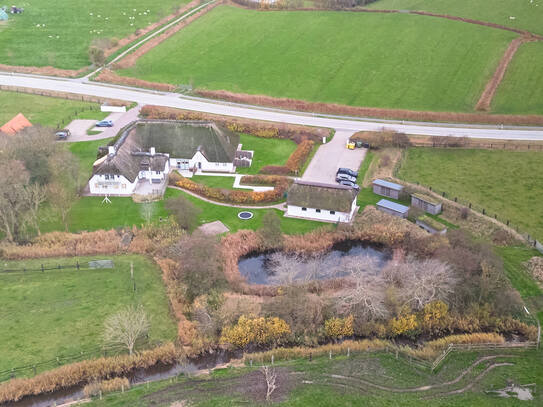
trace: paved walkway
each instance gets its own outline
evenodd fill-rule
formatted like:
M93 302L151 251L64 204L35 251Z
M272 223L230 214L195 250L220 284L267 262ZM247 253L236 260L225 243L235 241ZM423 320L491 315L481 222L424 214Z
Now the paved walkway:
M301 179L307 181L336 184L335 180L337 169L341 167L348 168L358 171L359 168L366 154L366 149L359 148L352 150L346 148L347 142L354 132L348 131L338 130L335 134L332 140L328 143L320 146Z
M169 188L180 190L203 201L216 205L235 208L246 209L277 209L282 211L286 211L285 203L281 203L272 205L264 206L237 205L219 202L211 200L207 198L201 196L191 191L181 188L177 186L169 186Z
M141 106L138 105L125 113L111 113L106 119L113 121L113 127L105 128L100 134L92 135L86 135L86 128L84 132L80 131L81 126L77 126L77 133L72 132L72 134L66 142L75 142L99 140L115 137L122 128L131 122L138 119ZM73 122L68 125L71 126Z

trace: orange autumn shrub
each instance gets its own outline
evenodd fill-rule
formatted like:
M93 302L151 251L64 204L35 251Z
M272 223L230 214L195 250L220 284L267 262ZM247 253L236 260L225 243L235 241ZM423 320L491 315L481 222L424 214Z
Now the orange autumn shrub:
M220 188L214 188L201 184L195 182L188 178L182 177L176 182L177 186L212 200L237 204L254 204L274 202L281 200L290 185L291 181L283 177L275 177L269 176L265 178L265 182L273 185L275 189L268 191L232 190Z
M287 161L285 165L292 173L298 173L302 168L310 154L313 148L314 144L313 140L303 140L298 146L295 151L291 154Z

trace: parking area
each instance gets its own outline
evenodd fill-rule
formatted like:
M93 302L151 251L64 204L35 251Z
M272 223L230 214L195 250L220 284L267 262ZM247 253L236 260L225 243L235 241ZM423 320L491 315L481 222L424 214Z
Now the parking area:
M332 140L328 143L320 146L317 152L302 177L303 181L308 181L324 183L335 183L335 177L338 168L343 167L358 171L367 151L365 148L357 148L353 150L347 150L346 145L348 140L352 136L353 132L337 130Z

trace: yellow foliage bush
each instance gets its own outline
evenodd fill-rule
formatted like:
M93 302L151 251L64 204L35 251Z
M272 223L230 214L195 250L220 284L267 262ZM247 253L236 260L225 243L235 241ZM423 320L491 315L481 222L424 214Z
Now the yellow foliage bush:
M241 315L237 324L231 327L224 328L220 340L221 343L230 344L239 348L243 348L250 344L263 345L277 345L285 341L291 332L289 325L283 320L277 317L263 318L248 318Z
M354 318L351 314L347 317L343 318L338 318L334 317L329 319L325 321L325 333L327 337L334 338L340 338L348 336L353 336L354 332L353 326Z
M412 314L406 314L394 318L389 321L391 335L395 336L407 334L415 330L418 326L416 315Z

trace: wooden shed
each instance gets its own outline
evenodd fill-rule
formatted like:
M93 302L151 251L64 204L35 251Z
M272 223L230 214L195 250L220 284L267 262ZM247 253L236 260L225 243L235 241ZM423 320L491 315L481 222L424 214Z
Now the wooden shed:
M424 194L419 193L415 193L411 195L411 205L415 207L419 208L431 214L436 215L442 212L442 203L436 199L431 196Z
M394 183L380 179L377 179L372 182L373 188L373 192L378 195L389 197L395 199L399 199L404 186Z
M409 207L390 201L385 199L381 199L377 204L377 208L382 211L389 214L403 218L407 218L409 210Z

